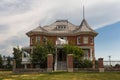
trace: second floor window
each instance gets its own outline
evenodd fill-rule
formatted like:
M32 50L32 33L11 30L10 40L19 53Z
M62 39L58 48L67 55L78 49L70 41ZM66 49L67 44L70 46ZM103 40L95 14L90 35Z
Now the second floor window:
M44 43L47 44L47 37L45 35L43 38Z
M37 43L40 42L40 36L36 36L36 41Z
M90 43L93 44L94 42L94 37L90 37Z
M81 37L77 37L77 44L81 44Z
M84 44L88 44L88 37L86 36L87 37L83 37L83 42Z
M34 44L33 43L34 40L32 36L30 39L30 44Z

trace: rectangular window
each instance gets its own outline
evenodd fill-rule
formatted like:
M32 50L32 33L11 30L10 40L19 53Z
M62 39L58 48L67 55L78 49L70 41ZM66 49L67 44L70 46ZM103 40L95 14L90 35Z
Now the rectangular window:
M47 37L45 35L43 38L44 43L47 44Z
M83 43L86 44L88 44L88 37L84 37L83 39Z
M30 44L34 44L33 43L34 40L32 36L30 39Z
M36 43L40 42L40 36L36 36Z
M81 37L77 37L77 44L81 44Z
M94 37L90 37L90 43L93 44L94 42Z

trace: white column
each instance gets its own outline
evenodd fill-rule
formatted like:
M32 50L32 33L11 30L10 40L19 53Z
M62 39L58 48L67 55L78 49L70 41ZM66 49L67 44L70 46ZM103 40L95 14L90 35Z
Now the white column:
M92 48L90 48L90 60L92 61L93 60L92 53Z
M24 69L27 69L27 64L25 64L24 67Z
M55 59L54 70L55 72L57 69L57 46L56 48L56 52Z

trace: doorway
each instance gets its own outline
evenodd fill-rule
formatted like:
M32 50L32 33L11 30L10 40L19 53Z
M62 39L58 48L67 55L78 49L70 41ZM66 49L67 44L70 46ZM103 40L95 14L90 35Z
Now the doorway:
M57 52L57 70L67 70L67 62L66 59L67 61L66 57L67 57L63 49L58 49Z

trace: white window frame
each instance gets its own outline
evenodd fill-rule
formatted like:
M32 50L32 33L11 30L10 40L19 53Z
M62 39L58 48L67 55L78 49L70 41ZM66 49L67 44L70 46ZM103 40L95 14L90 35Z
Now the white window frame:
M31 37L30 40L30 44L33 44L33 37Z
M36 43L40 42L41 38L40 36L36 36Z
M77 37L77 44L81 44L81 37L79 37L81 36Z
M83 37L83 42L84 44L88 44L89 39L88 36L84 36L86 37Z
M43 39L45 43L46 45L47 43L47 37L45 36L44 35Z
M94 42L94 37L90 37L90 43L93 44Z

